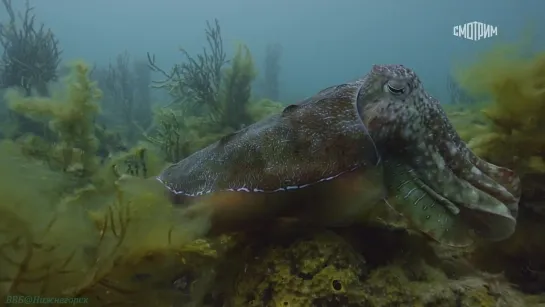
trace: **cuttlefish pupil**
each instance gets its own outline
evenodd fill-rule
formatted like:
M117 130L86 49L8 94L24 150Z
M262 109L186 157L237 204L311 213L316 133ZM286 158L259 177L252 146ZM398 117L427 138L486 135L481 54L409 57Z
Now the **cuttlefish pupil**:
M313 96L286 108L281 112L229 135L164 170L157 178L170 192L175 203L187 207L212 209L212 227L218 231L239 230L251 225L263 228L266 222L283 217L290 217L303 222L324 225L346 225L364 217L373 218L378 208L387 207L404 216L411 226L439 242L454 246L469 245L476 236L491 240L503 240L514 232L520 194L520 181L512 171L490 164L476 156L461 140L446 116L439 102L425 91L420 80L413 71L401 65L375 65L370 72L358 80L324 89Z
M395 94L403 94L405 92L404 88L395 88L388 84L387 86L389 91Z

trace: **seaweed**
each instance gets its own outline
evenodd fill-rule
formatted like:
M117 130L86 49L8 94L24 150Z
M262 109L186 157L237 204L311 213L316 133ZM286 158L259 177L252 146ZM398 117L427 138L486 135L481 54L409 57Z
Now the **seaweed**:
M475 99L470 95L460 86L455 78L450 74L449 74L446 81L447 87L447 91L449 95L449 104L453 105L460 104L469 105L475 103Z
M223 73L221 98L221 125L224 127L229 127L237 130L244 126L252 123L252 119L248 113L247 109L251 96L251 85L256 76L253 60L249 48L244 45L239 45L229 67L226 68Z
M267 99L260 99L262 100L254 101L250 102L247 107L247 111L253 122L256 122L271 115L280 113L285 107L282 103Z
M154 87L167 90L173 101L167 107L156 109L153 126L144 133L145 139L160 148L167 161L176 162L196 151L218 140L223 136L243 128L262 118L280 111L282 104L265 99L256 101L252 96L252 84L257 75L253 59L249 48L243 44L238 45L234 56L229 61L224 51L219 22L216 19L214 24L208 22L205 30L207 45L200 54L192 56L185 49L180 49L187 61L174 65L168 73L156 65L155 56L148 54L149 65L155 71L161 73L166 79L162 81L154 81Z
M133 117L136 96L134 90L134 81L132 77L133 74L130 68L130 57L127 51L117 56L114 64L110 64L108 67L104 82L103 87L109 95L107 103L105 107L112 109L114 114L118 117L122 118L122 122L127 130L128 138L134 141L136 128Z
M18 87L22 88L27 96L35 90L42 95L48 95L47 83L57 80L57 68L60 62L61 51L59 47L59 43L52 31L46 28L43 24L37 29L35 22L35 15L27 0L24 14L21 15L21 25L17 24L18 20L12 6L11 0L1 0L8 14L10 20L6 23L0 24L0 43L4 49L2 57L0 59L0 88Z
M475 151L479 155L491 162L514 169L522 178L526 202L538 201L545 192L545 188L535 180L542 180L545 175L545 122L545 53L539 53L529 57L522 54L523 50L514 46L503 46L483 55L479 62L460 72L460 78L463 86L474 95L492 103L483 108L482 113L483 118L487 123L484 128L474 132L469 144Z
M233 59L229 61L224 51L219 22L215 20L214 26L207 22L206 34L208 46L199 54L192 56L184 49L180 49L187 61L173 66L169 73L158 67L155 60L155 56L148 54L149 63L153 70L162 74L166 79L162 81L155 81L155 87L166 89L179 109L186 111L192 115L208 118L209 127L214 127L215 133L227 129L236 130L252 122L246 108L250 100L251 92L251 85L257 74L254 68L254 64L249 50L246 46L240 45ZM229 68L224 66L230 62Z
M133 64L132 70L134 74L134 80L133 80L135 95L135 104L133 107L133 116L135 124L141 127L140 129L148 129L151 125L153 119L151 89L151 74L152 72L147 62L142 60L135 60Z
M165 89L171 96L174 104L189 103L191 108L200 107L205 107L213 121L219 121L219 112L221 112L221 104L219 100L219 96L222 73L223 66L228 63L224 49L220 25L216 18L214 25L207 21L205 31L207 42L207 48L203 48L203 51L195 57L191 56L185 49L180 48L180 52L185 56L187 62L176 64L171 68L169 73L157 66L155 56L148 53L148 59L150 67L155 71L161 73L166 79L162 81L154 81L155 87Z
M21 95L15 88L6 94L8 105L12 110L35 120L44 122L55 135L54 143L39 136L29 134L15 141L0 141L0 212L2 225L0 229L0 297L14 295L51 297L55 296L87 298L92 305L124 304L129 307L138 304L170 306L179 293L169 281L179 277L187 270L194 270L195 282L191 290L191 300L205 293L210 281L219 249L195 240L206 233L209 221L208 212L191 212L190 219L185 210L179 210L172 207L163 187L158 181L145 179L158 173L164 166L164 162L148 144L140 144L129 150L107 155L100 164L100 148L96 136L105 134L93 122L100 111L97 103L102 93L88 77L88 67L82 63L75 63L71 77L66 79L66 90L49 98ZM159 284L150 284L145 281L133 281L141 266L148 268L153 280ZM79 169L77 176L84 180L74 180L75 168ZM157 300L158 293L170 293ZM191 266L201 262L198 271Z
M58 93L50 98L21 95L18 91L13 89L8 91L5 97L10 109L30 119L47 123L49 128L56 136L56 142L50 145L50 155L60 156L61 168L66 171L73 167L76 162L83 176L90 176L96 171L99 164L96 154L99 147L94 131L95 127L94 121L99 111L99 103L102 93L88 77L89 68L84 63L76 63L73 67L73 74L67 82L68 86L65 93ZM43 154L43 151L36 151Z
M225 135L234 132L234 129L227 127L221 130L205 116L189 116L179 109L166 107L168 108L159 108L155 110L154 123L150 132L143 134L144 138L150 143L157 147L166 161L171 162L177 162L195 152L218 140ZM250 101L246 106L246 111L250 122L254 122L262 119L266 117L280 112L283 108L283 104L265 99L255 101Z
M103 305L117 298L112 293L125 295L124 300L134 291L153 301L154 292L170 291L176 294L172 286L143 287L144 283L133 283L132 279L122 279L127 274L136 274L134 264L142 262L157 268L163 266L162 259L169 258L169 269L160 272L150 270L154 280L164 282L196 263L202 263L200 274L206 273L205 262L209 267L216 262L220 250L203 241L194 241L206 232L208 225L207 213L186 218L183 210L174 210L166 196L159 182L125 175L112 178L109 185L91 185L81 188L72 188L71 179L64 174L53 170L40 160L31 158L24 154L18 144L10 141L1 141L0 146L0 262L0 296L13 295L84 297L93 305ZM146 153L141 149L130 153L140 158ZM111 165L105 165L101 171L107 172ZM134 306L133 300L125 305ZM156 255L152 262L150 255ZM124 161L127 156L119 156Z
M516 232L509 240L496 244L483 244L474 252L473 261L486 270L497 272L504 271L509 280L528 293L538 293L544 291L545 275L538 273L545 268L543 241L543 221L545 214L545 134L545 52L540 52L529 54L525 44L516 45L502 45L482 55L475 64L460 69L458 76L461 85L476 98L484 102L472 109L468 109L461 111L468 115L466 122L470 118L480 124L463 124L463 121L457 123L457 127L471 147L478 155L495 164L508 167L516 171L522 179L522 194ZM481 108L482 112L475 112L476 108ZM451 117L456 117L451 110Z
M135 142L139 136L139 132L146 129L150 126L152 118L151 99L150 95L151 77L151 71L147 63L140 61L132 61L128 52L124 52L117 56L114 63L110 63L107 69L97 69L94 74L99 81L100 86L104 91L105 98L103 101L103 108L105 112L101 117L104 117L111 123L117 124L122 127L127 138L131 143Z
M156 122L157 124L153 136L145 135L150 142L158 146L163 153L167 161L173 162L180 160L184 157L189 155L189 151L188 149L189 145L187 139L182 135L184 126L180 115L176 114L172 109L162 109L157 112L156 117Z
M21 89L27 97L35 92L44 96L49 94L48 84L58 79L57 69L61 59L61 52L58 39L50 29L46 28L44 24L38 25L33 9L26 0L24 12L19 13L13 10L12 0L2 0L8 19L0 24L0 44L3 50L0 60L0 89L13 88ZM8 112L9 117L18 120L17 129L7 126L8 130L2 129L5 137L17 137L26 132L41 133L44 129L42 124L34 122L16 114Z

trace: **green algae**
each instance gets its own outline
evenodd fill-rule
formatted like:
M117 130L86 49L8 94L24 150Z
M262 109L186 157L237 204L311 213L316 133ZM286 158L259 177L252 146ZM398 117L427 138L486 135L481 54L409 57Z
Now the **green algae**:
M184 255L184 246L192 243L206 231L208 223L207 215L193 216L190 221L179 211L174 211L162 187L157 181L127 175L116 171L132 157L144 159L150 175L156 174L164 163L156 159L151 150L144 156L145 148L139 147L125 153L119 153L103 164L99 164L97 154L98 144L92 122L98 108L99 91L88 78L88 69L82 62L74 66L72 78L67 80L66 91L50 98L24 97L14 92L8 92L7 99L11 109L35 120L44 121L56 137L56 142L40 150L31 150L35 144L47 145L46 141L35 136L30 148L9 140L0 141L0 206L2 225L0 232L0 281L0 298L9 295L71 296L83 296L90 291L104 295L112 290L107 284L108 276L150 253ZM82 172L76 175L69 171L74 164L79 164ZM51 164L51 157L60 152L59 165ZM193 255L201 250L192 248Z

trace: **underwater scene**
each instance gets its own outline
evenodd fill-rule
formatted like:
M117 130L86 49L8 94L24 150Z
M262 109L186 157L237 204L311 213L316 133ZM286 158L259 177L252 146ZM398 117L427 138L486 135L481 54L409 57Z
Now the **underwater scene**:
M39 306L278 307L388 307L403 306L502 307L545 306L545 35L542 15L544 3L531 0L509 1L446 1L410 5L396 1L176 1L33 1L2 0L0 11L0 306Z

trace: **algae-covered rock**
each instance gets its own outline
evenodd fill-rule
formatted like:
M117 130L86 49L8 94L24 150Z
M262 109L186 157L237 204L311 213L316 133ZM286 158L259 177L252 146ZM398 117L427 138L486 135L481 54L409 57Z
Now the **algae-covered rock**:
M285 245L275 245L269 246L247 263L247 266L237 279L235 295L232 299L232 306L313 306L328 302L333 302L346 304L358 301L358 290L361 286L360 279L366 277L365 262L361 255L355 252L349 244L336 235L326 232L322 232L305 238L297 239Z
M384 307L389 306L454 306L460 307L481 306L527 306L522 296L511 288L509 284L499 277L474 272L473 276L450 276L437 267L432 266L422 259L408 257L396 257L389 263L375 267L375 263L367 263L361 253L341 237L329 231L317 231L279 243L267 245L246 262L244 269L236 279L234 295L230 299L230 306L349 306L353 307L362 306Z

